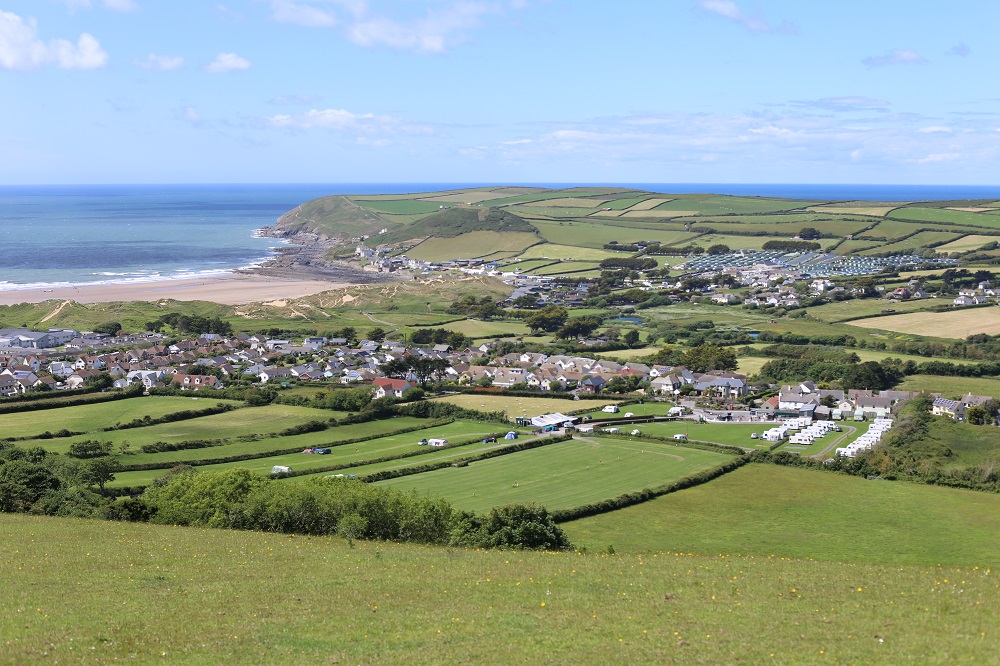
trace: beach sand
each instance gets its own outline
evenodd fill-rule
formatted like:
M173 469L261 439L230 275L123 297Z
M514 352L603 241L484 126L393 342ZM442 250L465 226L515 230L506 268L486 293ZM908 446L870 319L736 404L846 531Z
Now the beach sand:
M214 277L185 279L138 283L81 285L60 287L48 289L0 290L0 305L11 305L19 303L35 303L50 300L70 300L82 303L92 303L126 301L158 301L164 299L172 299L182 301L207 301L230 305L299 297L348 286L351 282L338 282L318 280L300 280L251 274L234 274Z

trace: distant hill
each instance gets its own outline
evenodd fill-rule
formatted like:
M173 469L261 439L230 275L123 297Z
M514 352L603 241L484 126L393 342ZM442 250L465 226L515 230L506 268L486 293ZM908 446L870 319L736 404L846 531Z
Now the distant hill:
M734 250L758 250L771 240L786 241L808 234L826 252L844 255L875 256L895 254L942 255L992 265L1000 264L1000 201L904 202L842 201L831 202L707 194L672 194L613 187L586 187L559 189L499 186L404 194L328 196L308 202L284 215L272 231L275 236L305 236L313 234L344 246L361 236L369 236L368 245L397 244L412 257L434 260L468 257L526 261L559 258L562 264L542 269L584 277L599 273L599 261L645 241L673 249L702 251L719 244ZM404 241L420 241L416 256Z

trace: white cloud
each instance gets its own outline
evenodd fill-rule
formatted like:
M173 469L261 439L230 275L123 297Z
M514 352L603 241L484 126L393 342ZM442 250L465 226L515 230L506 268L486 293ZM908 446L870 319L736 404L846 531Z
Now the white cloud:
M182 111L181 117L187 123L195 127L199 127L205 124L204 120L195 108L191 106L187 106Z
M111 10L125 12L131 12L136 10L137 6L133 0L101 0L101 4L106 8ZM91 0L66 0L66 4L71 8L78 8L89 9L93 8L94 4Z
M909 50L893 49L880 56L868 56L861 61L870 68L904 64L923 64L927 62L916 50Z
M938 133L950 133L953 131L951 127L945 126L929 126L918 129L918 132L927 134Z
M961 159L961 154L957 153L935 153L913 161L918 164L931 164L945 162L949 162Z
M431 133L431 129L427 126L410 123L393 116L370 113L356 113L343 109L312 109L301 114L277 114L265 118L266 124L274 128L304 130L327 130L359 137L367 137L370 145L375 145L373 137L402 134L413 135L426 135Z
M163 71L168 71L176 69L182 66L184 61L183 57L179 56L168 56L160 55L150 52L145 59L135 61L136 65L145 69L149 69Z
M852 111L865 110L886 111L890 105L889 101L861 96L841 96L839 97L828 97L815 100L798 100L790 102L791 106L806 107L812 107L835 111Z
M331 10L291 0L272 0L271 4L272 10L272 17L279 22L310 27L332 27L338 23L336 15Z
M689 177L712 178L712 172L698 170L711 161L744 179L754 177L765 164L772 173L777 169L801 179L836 173L842 178L857 177L860 172L875 179L892 169L919 169L925 176L936 162L940 169L951 168L956 164L988 171L1000 161L1000 135L994 122L967 131L955 125L952 132L919 132L927 120L907 114L879 114L871 124L860 128L856 119L838 114L823 115L796 111L735 114L671 113L602 118L583 121L550 123L525 132L523 125L510 128L510 134L498 136L491 146L478 141L465 146L456 146L456 152L467 157L514 165L562 164L633 165L632 169L648 169L651 164L681 174L691 169Z
M372 47L385 46L396 49L428 53L442 53L457 43L465 40L469 31L480 26L486 15L500 15L509 10L521 9L527 6L526 0L441 0L435 3L421 16L397 16L373 9L366 0L270 0L273 20L284 23L313 27L339 28L349 41L361 46ZM410 7L419 7L421 3L411 3ZM408 3L402 3L401 7L406 8Z
M103 0L103 4L108 8L117 11L123 11L127 12L136 10L136 6L133 0Z
M788 33L796 31L794 25L788 22L784 22L777 27L762 18L749 15L742 11L736 3L731 0L699 0L699 7L704 11L716 15L734 22L753 32L768 33Z
M213 73L225 73L246 70L251 67L250 61L234 53L223 52L218 54L213 62L206 66L206 71Z
M61 68L86 70L102 68L107 64L108 56L96 38L88 33L82 33L75 44L66 39L57 39L46 42L38 38L36 21L32 17L26 21L16 14L0 11L0 69L19 70L30 70L53 64Z

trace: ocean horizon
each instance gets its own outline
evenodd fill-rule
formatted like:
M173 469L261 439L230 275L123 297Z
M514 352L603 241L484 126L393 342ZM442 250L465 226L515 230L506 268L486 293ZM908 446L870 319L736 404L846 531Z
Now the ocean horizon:
M260 236L260 229L273 225L282 214L311 199L334 194L395 194L506 185L554 188L577 187L622 187L671 194L714 194L828 201L860 200L890 202L983 199L1000 200L1000 186L787 184L636 183L339 183L331 184L0 185L0 291L45 288L90 284L117 284L218 276L259 265L274 255L283 241Z

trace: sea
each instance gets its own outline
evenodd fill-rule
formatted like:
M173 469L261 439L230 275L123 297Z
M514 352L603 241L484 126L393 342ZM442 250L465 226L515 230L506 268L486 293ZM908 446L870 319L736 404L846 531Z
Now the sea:
M341 184L77 185L0 186L0 291L102 283L144 282L213 276L259 265L275 254L283 241L263 236L260 229L274 224L282 214L311 199L332 194L397 194L490 186L498 183L347 183ZM513 186L560 187L613 186L676 194L707 193L814 200L920 201L925 200L1000 199L1000 186L852 185L814 184L506 183Z

